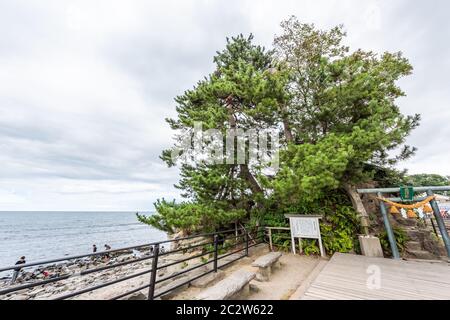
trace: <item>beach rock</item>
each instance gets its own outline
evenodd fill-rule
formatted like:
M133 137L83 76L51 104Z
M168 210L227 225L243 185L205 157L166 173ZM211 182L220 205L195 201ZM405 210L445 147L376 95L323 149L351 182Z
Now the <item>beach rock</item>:
M147 300L147 296L145 295L141 292L136 292L138 293L135 293L131 295L124 299L127 300Z
M117 258L117 262L124 262L135 258L134 257L132 254L127 254L129 255L124 255Z
M26 295L28 293L28 289L24 289L16 291L11 295L17 294L18 295Z
M22 283L34 283L64 275L74 275L66 279L18 291L0 297L0 300L6 299L25 300L31 299L36 300L46 300L64 294L77 291L99 284L116 279L145 270L148 270L151 265L151 259L140 261L133 261L128 265L105 270L81 276L76 275L85 270L115 264L124 261L129 261L133 259L133 254L124 252L107 261L104 259L77 259L71 260L66 263L53 264L48 266L42 265L29 272L22 272L20 276L20 283L18 280L16 285ZM197 250L189 254L168 254L161 256L158 264L159 266L184 259L189 255L192 256L201 252ZM158 270L159 280L168 276L166 275L175 274L187 267L182 268L183 263L174 265ZM10 277L5 277L4 281L0 283L1 288L9 288ZM174 281L178 281L184 275L179 275L174 279L165 281L157 286L170 284ZM146 299L145 292L142 294L136 293L135 300ZM149 248L146 247L139 251L149 254ZM195 265L197 260L190 260L188 266ZM85 298L89 299L90 294L84 294L80 299ZM48 272L49 276L45 278L43 271ZM145 279L141 281L140 286L144 284Z
M190 254L189 252L189 257L197 256L202 254L202 250L198 250L194 251L193 250Z
M158 271L157 277L162 277L166 275L166 270L161 269L161 270Z
M53 286L49 286L45 288L45 291L46 293L53 292L57 289Z
M35 298L33 299L36 300L47 300L55 295L53 294L55 293L46 293L48 294L43 294L38 296Z
M31 298L27 295L22 295L18 294L13 296L8 300L28 300Z
M171 238L175 240L176 239L182 238L187 236L187 235L184 230L182 230L172 235Z
M196 237L198 238L194 238L177 241L177 243L178 247L182 247L187 249L191 246L197 245L202 243L206 243L209 241L211 241L211 239L204 237Z
M47 290L44 288L39 288L41 289L36 289L30 292L29 295L33 297L35 297L35 296L45 292Z
M173 254L169 256L167 256L162 259L160 259L161 263L170 262L172 262L180 260L184 258L186 258L186 256L181 253L176 253L178 254ZM158 264L159 266L159 263Z

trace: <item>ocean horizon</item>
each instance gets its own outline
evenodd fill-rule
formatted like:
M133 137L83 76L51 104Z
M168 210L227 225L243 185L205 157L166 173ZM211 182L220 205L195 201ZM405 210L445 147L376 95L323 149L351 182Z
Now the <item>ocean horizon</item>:
M164 232L139 222L136 217L136 211L0 211L0 267L13 265L20 256L26 256L27 262L31 262L68 256L92 253L92 244L97 245L98 251L102 251L105 244L111 245L112 249L164 240L168 237ZM143 214L152 214L152 212L139 212Z

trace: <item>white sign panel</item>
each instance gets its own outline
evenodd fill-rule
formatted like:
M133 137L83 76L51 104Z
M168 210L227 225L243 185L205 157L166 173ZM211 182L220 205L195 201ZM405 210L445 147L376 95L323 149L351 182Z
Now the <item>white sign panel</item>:
M295 238L298 238L300 253L302 252L302 248L301 239L304 238L314 239L318 239L319 246L321 255L325 257L325 254L322 243L321 238L319 220L322 216L292 215L286 215L290 222L290 226L292 246L292 250L294 254L296 253L295 246Z
M291 232L294 237L305 238L320 238L320 231L319 222L317 218L306 218L290 217L291 227Z

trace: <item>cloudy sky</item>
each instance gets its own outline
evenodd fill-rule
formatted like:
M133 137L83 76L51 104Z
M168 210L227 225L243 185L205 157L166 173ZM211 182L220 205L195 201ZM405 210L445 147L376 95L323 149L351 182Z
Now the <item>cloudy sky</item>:
M400 83L409 96L398 101L403 113L422 113L422 125L409 137L409 142L419 148L417 156L401 165L412 173L437 173L450 175L450 94L448 89L450 69L450 22L448 15L450 5L446 0L414 1L342 1L261 1L215 1L211 0L185 1L83 1L44 1L0 0L0 210L152 210L156 197L177 198L179 192L172 186L177 180L177 169L167 169L158 157L162 148L171 144L171 133L164 121L165 117L174 116L174 97L190 87L212 70L212 55L224 46L226 36L253 33L257 42L270 48L274 34L280 33L279 22L294 14L302 21L326 28L343 23L348 33L347 42L351 47L377 51L403 51L415 68L414 74Z

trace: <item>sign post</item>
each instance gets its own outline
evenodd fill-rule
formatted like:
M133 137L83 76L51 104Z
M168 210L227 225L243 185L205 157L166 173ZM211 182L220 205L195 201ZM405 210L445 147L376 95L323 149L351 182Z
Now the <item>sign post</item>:
M318 240L321 256L324 257L325 255L323 247L321 238L319 220L323 217L319 215L285 215L286 218L289 218L290 224L291 237L292 249L293 253L296 254L295 243L295 238L298 238L300 254L302 252L301 238L317 239Z

